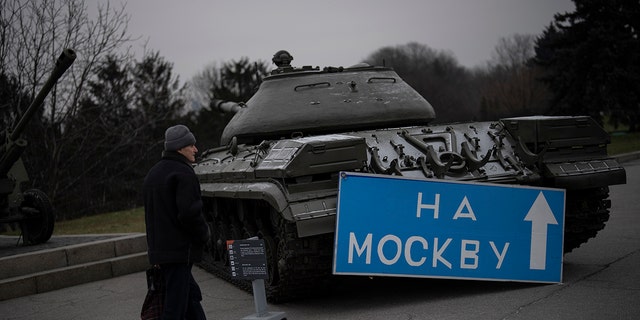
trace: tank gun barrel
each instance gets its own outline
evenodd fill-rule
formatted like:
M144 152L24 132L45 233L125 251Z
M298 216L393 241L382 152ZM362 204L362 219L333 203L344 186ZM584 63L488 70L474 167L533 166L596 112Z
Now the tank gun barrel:
M213 99L211 103L212 108L222 113L230 113L234 114L240 111L241 109L246 107L246 106L244 102L235 102L217 99Z
M65 48L57 60L54 69L46 82L20 119L20 120L10 135L10 141L14 141L18 139L27 124L35 112L42 104L44 100L60 77L64 74L74 61L76 57L74 50Z

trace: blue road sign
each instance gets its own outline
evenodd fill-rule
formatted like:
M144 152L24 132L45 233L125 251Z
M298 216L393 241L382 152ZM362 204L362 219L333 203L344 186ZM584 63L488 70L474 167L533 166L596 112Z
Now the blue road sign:
M543 282L561 282L562 270L565 192L561 189L540 188L479 183L455 182L440 180L420 180L397 177L341 172L339 187L333 270L334 274L353 275L373 275Z

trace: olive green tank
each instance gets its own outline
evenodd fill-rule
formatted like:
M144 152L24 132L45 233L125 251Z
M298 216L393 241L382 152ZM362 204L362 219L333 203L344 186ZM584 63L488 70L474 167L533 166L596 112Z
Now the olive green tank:
M502 119L494 121L429 125L435 117L434 108L390 68L362 64L351 67L291 67L291 54L280 50L272 59L278 67L265 78L256 94L246 103L218 101L214 105L222 111L236 113L224 130L219 148L207 150L194 168L200 180L206 215L213 234L203 265L206 269L247 289L251 287L249 283L231 279L228 257L225 247L226 241L257 236L265 240L269 275L266 286L269 301L278 302L308 295L332 279L331 272L338 189L339 172L346 171L410 177L416 179L439 179L561 188L566 189L565 229L564 250L569 252L595 236L609 218L608 185L626 183L625 170L605 151L610 137L592 118L584 116L536 116Z

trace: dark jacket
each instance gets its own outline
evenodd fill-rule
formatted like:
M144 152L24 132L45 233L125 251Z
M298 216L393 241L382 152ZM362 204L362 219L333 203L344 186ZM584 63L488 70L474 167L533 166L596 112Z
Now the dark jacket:
M149 260L152 265L170 263L192 263L201 261L203 248L210 235L209 230L202 213L202 202L199 182L191 165L187 159L179 153L171 151L165 151L160 161L150 169L144 181L144 195L145 217Z

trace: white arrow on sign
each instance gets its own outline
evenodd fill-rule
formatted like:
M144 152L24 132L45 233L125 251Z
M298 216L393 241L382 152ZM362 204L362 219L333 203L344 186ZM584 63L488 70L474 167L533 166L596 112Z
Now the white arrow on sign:
M530 270L545 270L546 268L547 228L549 224L558 224L548 203L542 192L540 192L529 211L524 220L532 223L530 258Z

